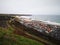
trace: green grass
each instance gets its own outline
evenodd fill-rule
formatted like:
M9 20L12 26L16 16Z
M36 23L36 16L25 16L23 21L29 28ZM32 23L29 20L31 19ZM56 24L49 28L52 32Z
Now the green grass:
M19 35L13 34L14 29L10 27L7 29L1 28L0 26L0 45L43 45L43 44L34 40L30 39L24 37Z

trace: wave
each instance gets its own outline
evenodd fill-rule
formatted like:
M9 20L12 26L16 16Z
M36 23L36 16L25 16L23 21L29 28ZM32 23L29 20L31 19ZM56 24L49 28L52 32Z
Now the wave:
M60 26L60 23L49 21L39 20L47 24L58 25ZM24 16L15 16L20 19L25 19L26 18L31 20L35 20L36 19L31 19L31 18L27 16L28 17Z
M58 25L60 26L60 23L53 22L49 21L43 21L47 23L47 24Z

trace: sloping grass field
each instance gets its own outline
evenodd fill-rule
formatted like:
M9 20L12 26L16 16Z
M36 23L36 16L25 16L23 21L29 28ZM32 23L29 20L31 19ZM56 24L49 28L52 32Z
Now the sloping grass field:
M44 44L34 40L27 38L24 37L16 34L13 34L14 29L11 27L7 28L7 29L0 27L0 45L44 45Z

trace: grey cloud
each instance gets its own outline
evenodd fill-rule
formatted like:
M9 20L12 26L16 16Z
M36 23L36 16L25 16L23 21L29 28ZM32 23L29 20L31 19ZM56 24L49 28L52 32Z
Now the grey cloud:
M47 15L51 14L55 14L60 15L60 0L0 0L0 13L25 13L38 14L49 14Z

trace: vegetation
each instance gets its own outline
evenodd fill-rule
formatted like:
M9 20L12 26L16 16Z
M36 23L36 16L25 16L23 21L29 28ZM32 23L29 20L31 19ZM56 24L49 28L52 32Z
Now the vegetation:
M34 40L29 39L19 35L15 34L13 34L14 29L11 27L10 27L7 29L0 27L0 45L43 45L43 44Z

